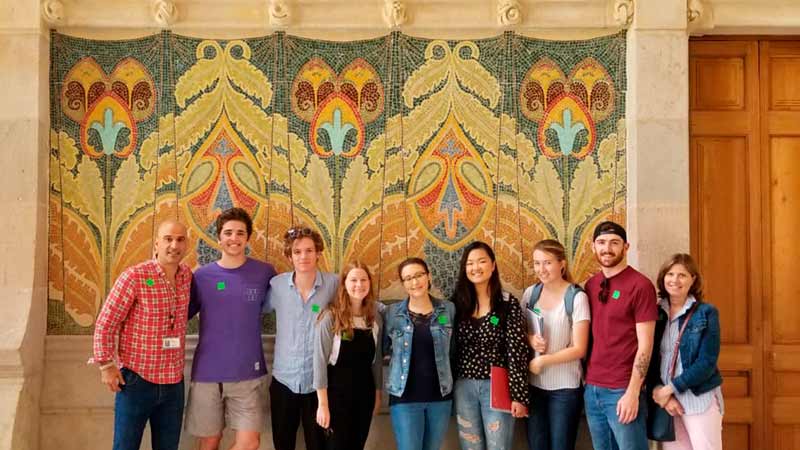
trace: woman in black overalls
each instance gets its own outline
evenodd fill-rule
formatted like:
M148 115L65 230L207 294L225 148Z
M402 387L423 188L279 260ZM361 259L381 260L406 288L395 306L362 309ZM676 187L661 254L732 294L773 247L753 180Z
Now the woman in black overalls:
M326 448L330 450L363 449L367 438L372 417L379 410L382 385L382 357L378 340L381 335L382 319L378 312L372 290L370 273L365 265L357 261L346 266L341 275L336 297L321 314L315 330L314 346L314 384L318 398L317 422L326 432Z

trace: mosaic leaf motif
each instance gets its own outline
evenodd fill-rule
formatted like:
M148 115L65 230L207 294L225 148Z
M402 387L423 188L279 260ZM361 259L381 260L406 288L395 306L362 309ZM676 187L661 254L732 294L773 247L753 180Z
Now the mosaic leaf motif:
M169 201L163 195L156 200L154 208L143 208L131 216L117 243L114 261L112 268L112 279L116 279L126 268L152 257L154 245L154 235L157 222L156 217L165 217L164 210L170 207Z
M508 33L500 37L471 41L425 40L397 34L368 41L334 43L277 35L243 40L219 41L188 38L167 32L141 40L109 42L74 39L55 33L53 40L53 117L51 121L49 268L49 333L88 333L110 282L125 268L151 256L154 227L161 220L177 217L189 224L190 251L184 261L193 267L217 257L213 221L220 210L237 204L252 212L255 228L250 243L250 256L271 261L280 271L291 269L283 253L282 232L298 223L318 230L326 241L320 267L334 271L352 259L362 259L374 273L376 291L383 300L406 295L396 273L397 264L408 256L423 256L434 268L434 293L448 296L453 287L460 249L473 238L493 244L505 287L517 295L534 280L531 261L532 247L541 238L557 238L567 246L574 275L580 281L597 269L589 244L592 227L609 217L624 223L625 209L624 33L588 41L539 41Z
M379 204L383 187L383 179L379 176L369 176L364 158L360 155L353 159L348 168L342 184L341 197L346 200L341 205L339 236L344 236L344 227L358 222L359 218Z
M573 177L570 196L571 196L569 216L573 227L593 217L596 209L601 208L605 209L606 205L612 201L618 187L615 183L614 177L616 173L617 153L618 133L611 133L599 146L599 168L589 161L585 161L578 164Z
M250 63L251 49L245 41L234 40L227 43L224 48L216 41L203 41L196 48L196 62L178 80L175 87L175 100L178 106L185 109L175 120L179 149L187 149L200 140L215 124L224 109L229 121L238 127L244 138L256 148L266 148L271 144L268 133L271 128L271 120L264 111L253 102L250 97L259 100L261 106L267 106L272 100L272 85L265 75Z
M89 326L93 323L100 306L104 294L103 290L102 271L103 267L98 249L92 232L83 218L68 208L61 208L61 225L65 238L61 247L62 253L53 255L54 259L62 261L60 267L62 274L62 291L60 296L63 300L66 313L80 326ZM58 198L51 198L51 210L57 208L53 203Z
M458 122L482 148L488 149L497 143L497 119L492 110L497 105L500 95L500 85L496 78L478 62L480 51L475 42L465 41L456 44L452 50L446 41L435 40L428 45L425 51L426 62L409 76L403 89L403 99L406 106L413 109L405 121L404 145L411 148L418 148L433 134L439 129L451 111ZM415 100L430 94L420 105L415 106ZM488 102L486 107L481 101ZM443 82L443 87L437 88Z

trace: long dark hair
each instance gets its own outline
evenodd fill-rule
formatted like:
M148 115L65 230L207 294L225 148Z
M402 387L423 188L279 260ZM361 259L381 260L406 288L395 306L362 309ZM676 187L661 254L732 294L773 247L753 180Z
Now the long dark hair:
M484 250L495 265L494 270L489 280L488 284L490 299L490 306L491 310L495 310L497 305L502 299L502 286L494 252L490 246L484 242L480 241L474 241L464 248L460 261L458 277L452 299L453 302L456 306L457 317L459 321L469 320L478 307L478 302L477 293L474 284L468 279L466 271L466 264L470 253L474 250Z

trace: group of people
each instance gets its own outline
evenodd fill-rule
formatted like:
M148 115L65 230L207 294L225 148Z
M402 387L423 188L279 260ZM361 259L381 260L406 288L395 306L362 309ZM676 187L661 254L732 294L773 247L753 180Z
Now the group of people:
M115 393L114 450L139 449L145 425L150 422L153 450L176 450L184 423L184 351L187 320L199 313L199 337L185 409L185 431L198 439L200 450L218 450L225 427L235 431L230 450L258 449L270 407L273 443L276 450L294 450L301 423L307 449L363 449L384 389L387 393L396 445L399 450L435 450L441 447L454 413L461 449L512 449L515 420L525 417L530 450L574 449L581 412L585 409L594 449L648 449L647 405L662 408L674 419L675 441L665 443L664 449L721 449L722 399L717 361L720 345L718 312L702 299L702 280L694 260L688 254L676 254L661 267L655 288L647 278L624 262L628 246L625 228L613 222L603 222L594 229L592 249L602 269L580 288L572 279L563 245L552 239L535 244L532 262L538 283L526 289L520 300L503 290L493 248L484 242L473 242L463 249L455 288L450 300L431 296L432 276L425 260L414 256L401 262L396 271L408 296L388 307L377 301L369 267L358 261L348 262L338 276L318 269L324 243L318 232L306 227L289 228L283 236L284 253L294 270L278 275L272 265L246 256L246 248L254 226L245 210L232 207L215 220L221 258L192 272L182 261L187 249L186 227L172 220L158 226L153 259L125 270L116 281L96 319L93 362L100 367L102 383ZM262 313L276 311L274 360L269 387L261 337ZM507 391L508 407L498 407L499 392ZM388 375L383 379L384 356L389 357Z

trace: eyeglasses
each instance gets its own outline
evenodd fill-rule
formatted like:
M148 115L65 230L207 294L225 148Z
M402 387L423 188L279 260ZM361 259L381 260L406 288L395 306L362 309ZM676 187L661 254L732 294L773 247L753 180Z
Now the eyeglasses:
M291 239L295 239L299 237L311 236L313 234L313 230L307 227L294 227L287 230L286 235Z
M600 284L599 298L600 302L604 304L607 303L608 299L609 292L610 282L609 278L604 277Z
M429 273L425 272L420 272L401 279L403 283L410 283L415 280L419 281L420 280L421 280Z

